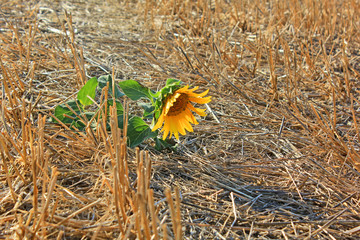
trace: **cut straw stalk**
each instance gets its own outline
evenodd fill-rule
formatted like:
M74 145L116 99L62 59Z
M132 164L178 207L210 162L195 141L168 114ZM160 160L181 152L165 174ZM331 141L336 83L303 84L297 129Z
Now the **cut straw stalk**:
M173 231L174 233L175 240L181 240L182 238L182 229L181 222L180 203L180 196L178 188L176 186L175 191L175 205L171 194L171 191L168 187L165 191L165 194L168 204L171 215Z
M109 147L109 154L115 162L113 165L114 199L116 214L120 231L123 237L128 236L133 229L138 239L148 239L152 238L156 239L160 239L159 226L159 222L155 209L153 192L150 188L151 174L151 161L148 152L136 148L135 153L136 171L137 175L136 186L136 192L132 190L131 181L128 176L128 168L126 138L122 136L124 133L117 126L116 105L110 108L110 117L112 137L112 143ZM170 197L169 207L172 213L174 237L175 235L177 240L182 238L180 207L180 198L179 191L175 190L175 205L173 202L171 192L165 192L167 199ZM163 237L166 237L167 233L163 232ZM128 124L125 120L124 125ZM133 213L132 217L129 213Z
M37 219L36 224L33 231L35 235L36 233L42 225L45 226L45 215L49 212L48 210L52 197L53 192L55 187L58 174L59 174L56 167L52 168L52 171L50 183L47 190L47 197L44 205L41 209L41 213L39 218ZM34 214L35 219L36 218L36 214Z

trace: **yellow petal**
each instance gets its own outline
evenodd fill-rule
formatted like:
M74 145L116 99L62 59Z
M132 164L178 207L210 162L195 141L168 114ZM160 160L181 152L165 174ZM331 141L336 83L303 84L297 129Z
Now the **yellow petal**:
M183 119L183 125L186 130L190 132L193 132L193 129L191 125L187 119Z
M201 93L197 93L189 92L188 95L192 97L204 97L209 91L209 89L207 89L207 90Z
M171 120L169 121L170 129L170 138L173 133L174 135L177 139L179 139L178 133L178 129L176 123L177 122L173 119L172 118L174 117L170 117Z
M193 102L201 104L209 103L211 101L211 97L201 98L197 98L191 97L188 99L192 102Z
M165 110L164 115L167 115L169 110L170 110L170 109L174 104L175 103L177 98L181 95L180 93L176 93L170 96L166 99L166 102L164 108L165 106Z
M163 129L164 133L163 135L163 139L164 141L169 133L170 129L169 122L165 120Z
M200 87L197 86L192 89L188 90L190 92L188 93L193 93L195 91Z
M186 135L187 125L185 124L188 124L188 120L187 122L185 118L182 118L181 120L180 118L178 122L180 126L179 131L182 135Z
M205 109L196 108L194 107L190 104L187 106L193 111L199 115L202 116L206 116L207 114L205 113Z
M203 97L208 94L209 90L208 88L207 90L199 94L198 95L197 93L198 97Z
M161 127L164 121L164 116L162 112L160 116L161 117L159 117L157 122L153 128L152 131L154 131Z
M198 125L198 123L192 112L188 109L187 110L189 113L186 117L189 122L196 125L197 123Z
M175 91L176 92L180 93L184 93L188 91L189 85L187 85Z

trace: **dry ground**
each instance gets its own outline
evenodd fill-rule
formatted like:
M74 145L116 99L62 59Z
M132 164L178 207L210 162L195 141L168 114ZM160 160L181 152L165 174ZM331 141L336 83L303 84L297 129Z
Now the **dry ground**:
M0 5L1 113L0 224L0 239L136 239L163 238L178 239L360 239L360 156L359 151L360 97L360 4L359 0L339 1L332 0L236 1L217 0L149 1L33 1L1 0ZM145 142L140 148L147 150L151 161L133 149L125 149L122 140L115 129L109 132L100 130L78 133L49 121L56 105L75 97L76 92L91 77L114 73L117 81L134 79L153 89L161 88L168 77L209 90L213 100L209 105L208 116L195 127L195 132L181 138L176 152L156 152L151 141Z

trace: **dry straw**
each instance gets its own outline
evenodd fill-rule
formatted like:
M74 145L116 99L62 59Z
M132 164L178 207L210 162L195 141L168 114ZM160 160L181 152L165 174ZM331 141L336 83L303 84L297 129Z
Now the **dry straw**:
M341 1L307 0L264 1L260 0L248 1L203 0L197 1L85 1L13 1L0 3L0 77L1 81L0 144L0 238L17 239L303 239L357 239L359 235L360 163L359 145L360 95L359 39L360 5L357 0ZM126 129L122 132L117 129L115 111L107 106L107 87L95 101L98 111L92 119L81 118L86 127L85 131L77 131L64 124L55 125L49 122L55 106L75 97L77 92L90 77L111 74L118 81L132 78L151 88L161 88L166 78L177 78L190 85L199 86L201 90L209 89L213 100L208 107L211 113L194 128L194 132L180 138L176 152L157 152L148 140L137 150L126 148ZM139 111L130 100L127 105L130 113ZM101 118L109 111L109 119ZM95 129L89 127L96 121Z

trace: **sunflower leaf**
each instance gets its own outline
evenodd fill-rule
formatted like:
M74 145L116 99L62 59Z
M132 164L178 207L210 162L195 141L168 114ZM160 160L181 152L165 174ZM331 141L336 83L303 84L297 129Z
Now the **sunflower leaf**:
M155 139L155 149L159 151L162 151L166 149L172 150L176 150L176 146L168 142L167 141L157 137Z
M119 82L119 85L120 87L126 95L127 96L132 100L136 101L140 99L141 98L147 98L151 100L153 98L148 88L141 85L141 84L134 80L127 80Z
M144 119L152 119L153 117L153 115L155 108L152 104L148 103L138 102L138 105L144 109L143 118Z
M127 135L129 142L129 147L133 148L137 146L147 139L149 138L153 138L157 136L157 131L152 132L152 131L148 124L144 122L144 120L137 116L135 116L130 119L129 119L127 131Z
M81 110L79 106L80 104L80 102L78 101L72 100L65 103L59 105L55 107L55 109L54 114L57 119L66 124L70 124L77 120L79 118L73 113L74 112L78 115L80 115ZM57 122L54 118L53 121L53 122Z
M83 106L85 106L89 105L93 103L94 102L90 100L95 98L96 88L98 84L97 78L96 77L92 77L94 78L89 79L86 83L80 90L77 95L77 98Z
M122 115L124 111L122 103L118 100L115 100L117 113L117 117L118 115ZM113 100L111 99L112 100L108 100L108 106L113 106Z
M84 130L86 126L83 121L83 120L79 118L79 116L84 119L90 120L94 115L96 113L92 112L84 112L84 111L81 107L79 100L72 100L65 103L59 105L55 107L55 111L54 114L57 119L63 123L70 126L71 127L75 127L79 130ZM50 120L55 123L59 122L53 118Z
M167 79L166 84L166 86L174 85L178 85L182 84L182 81L175 79Z
M150 95L155 98L158 98L160 96L161 92L161 91L156 92L152 91L150 91Z
M109 81L109 87L108 91L109 95L113 96L113 86L112 82L113 82L111 75L104 75L99 77L98 82L99 83L98 85L100 89L100 91L106 86ZM125 95L125 94L120 91L116 84L114 84L114 92L115 98L119 98Z

